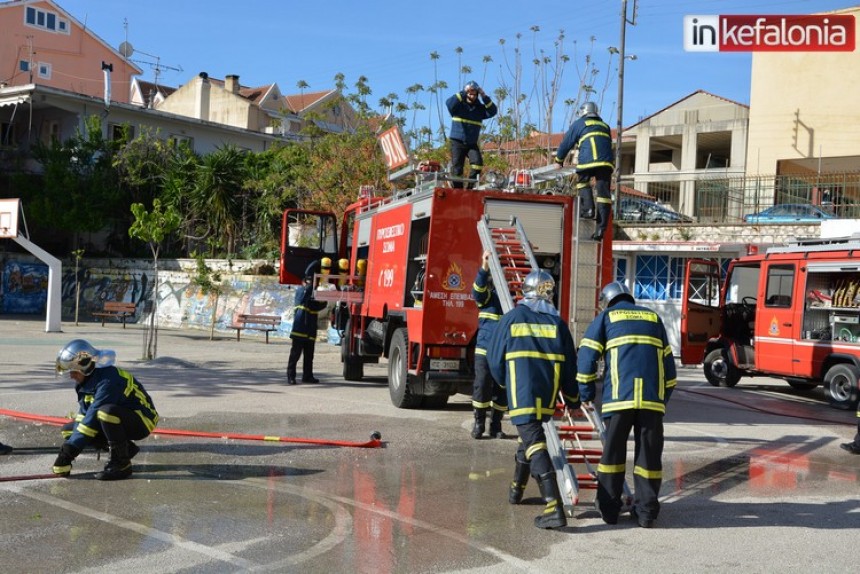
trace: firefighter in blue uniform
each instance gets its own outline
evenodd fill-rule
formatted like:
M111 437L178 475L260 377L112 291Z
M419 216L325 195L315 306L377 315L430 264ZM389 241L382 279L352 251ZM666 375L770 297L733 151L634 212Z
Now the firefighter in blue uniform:
M451 131L449 135L452 167L452 175L456 178L452 183L452 187L459 188L464 187L462 180L465 161L467 155L470 163L470 170L469 179L472 180L467 187L472 187L483 167L483 159L479 144L479 139L482 127L482 122L495 116L498 110L495 104L491 99L475 81L469 81L462 90L447 99L446 104L452 119Z
M631 429L634 433L635 450L633 471L635 495L631 511L641 527L649 528L653 526L660 509L658 497L662 479L663 419L670 396L676 384L676 369L674 359L664 326L656 312L638 305L626 285L620 282L607 284L601 294L601 304L606 307L587 328L579 347L577 374L581 400L585 403L595 399L598 361L605 360L601 414L606 424L606 435L603 453L598 468L598 483L596 505L605 523L616 524L622 504L627 442Z
M331 263L330 259L326 257L319 261L312 262L306 269L302 285L295 290L294 317L290 334L291 346L287 368L287 384L296 385L297 363L302 356L302 383L318 383L319 379L315 378L313 372L313 365L315 350L315 345L318 329L318 314L325 309L327 305L325 301L317 301L313 299L314 288L313 283L315 270L321 269L325 272L330 269Z
M577 118L566 133L556 152L555 163L561 166L571 149L578 148L578 156L576 165L577 181L576 187L581 200L581 217L590 219L595 217L595 209L591 178L595 178L595 189L597 196L597 224L592 239L601 240L608 224L612 201L610 193L610 186L614 165L614 156L610 128L599 116L597 105L592 102L584 102L576 114Z
M110 452L110 457L103 471L94 476L100 480L120 480L130 477L132 473L131 459L140 451L133 441L146 438L157 425L159 418L152 400L140 382L130 373L113 365L115 355L112 351L98 350L85 340L77 339L70 342L61 349L56 360L56 370L58 374L68 372L71 379L75 381L79 407L79 411L74 421L63 427L63 434L66 438L52 467L52 472L63 477L70 474L74 460L86 446L106 445Z
M580 408L576 379L576 354L572 336L565 320L561 318L552 303L555 283L549 272L538 270L528 274L523 285L523 298L516 307L502 317L487 353L487 358L493 377L506 388L510 420L517 428L519 436L518 448L515 456L515 475L509 490L509 503L516 504L520 503L530 474L537 479L546 506L542 514L534 519L538 528L558 528L566 526L567 522L542 423L553 419L559 391L564 398L567 409Z
M505 390L500 387L491 376L487 362L487 350L502 314L501 304L490 275L489 263L490 251L484 251L482 258L482 263L473 285L472 294L478 308L478 328L474 360L475 376L472 399L472 404L474 411L474 425L470 435L475 439L482 438L485 428L487 411L491 411L489 434L490 438L505 438L501 425L502 418L507 408L507 399Z

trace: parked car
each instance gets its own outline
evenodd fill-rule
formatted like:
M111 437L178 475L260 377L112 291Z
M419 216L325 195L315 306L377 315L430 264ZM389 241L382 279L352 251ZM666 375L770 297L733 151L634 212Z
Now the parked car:
M809 204L779 204L764 210L758 213L749 214L744 217L744 221L748 223L803 223L818 222L828 219L835 219L836 215L826 208Z
M691 222L692 218L683 214L679 213L652 201L635 198L621 198L619 206L619 213L618 220L626 222L665 222L674 223Z

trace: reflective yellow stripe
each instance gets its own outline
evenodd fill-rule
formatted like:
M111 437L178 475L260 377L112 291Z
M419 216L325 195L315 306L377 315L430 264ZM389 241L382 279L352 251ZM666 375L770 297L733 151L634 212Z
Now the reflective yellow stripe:
M587 338L583 338L580 343L580 347L585 347L593 349L601 354L604 352L604 346L599 342L595 340Z
M564 355L558 354L547 354L534 351L518 351L506 353L505 358L507 360L511 360L521 358L532 358L543 359L553 361L564 361L565 359Z
M487 354L487 350L482 348L476 348L475 350L475 354L478 355L486 356Z
M526 460L530 461L534 454L540 451L547 451L547 446L546 442L538 442L529 447L525 452Z
M591 374L577 373L576 380L580 383L587 383L592 382L597 380L597 374Z
M647 479L662 479L662 470L649 470L639 466L634 466L633 474L641 476Z
M111 415L103 411L98 411L97 416L98 420L112 424L121 424L121 419L115 415Z
M612 323L625 320L646 321L655 323L658 322L658 316L655 312L646 310L618 309L620 310L612 310L606 315ZM661 340L658 346L663 347Z
M479 312L478 316L479 318L480 319L499 320L501 316L502 315L494 313L486 312Z
M79 423L76 428L77 431L86 436L93 438L98 434L98 431L88 427L85 425Z
M607 341L606 346L607 350L630 344L644 344L659 347L657 348L662 348L662 342L659 338L648 336L630 335L628 336L617 337Z
M456 117L452 117L453 121L458 122L465 123L473 125L482 126L482 122L481 121L469 120L464 118Z
M611 397L616 401L619 397L619 386L618 355L617 351L613 350L609 350L610 362L610 371ZM605 405L602 410L606 410Z
M317 310L313 310L303 306L300 305L295 307L296 310L303 310L308 313L314 315L318 315L318 311Z
M598 464L597 471L600 473L607 474L624 473L626 470L626 465L625 463L613 465L607 465L602 463Z
M513 337L527 337L550 338L554 339L557 338L557 325L534 324L523 323L511 325L510 334Z

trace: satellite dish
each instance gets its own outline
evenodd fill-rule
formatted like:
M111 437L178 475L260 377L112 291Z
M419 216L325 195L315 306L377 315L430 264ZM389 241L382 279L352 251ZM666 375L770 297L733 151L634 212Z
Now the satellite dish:
M119 47L119 51L122 56L126 58L130 58L134 53L134 49L132 45L128 41L123 41Z

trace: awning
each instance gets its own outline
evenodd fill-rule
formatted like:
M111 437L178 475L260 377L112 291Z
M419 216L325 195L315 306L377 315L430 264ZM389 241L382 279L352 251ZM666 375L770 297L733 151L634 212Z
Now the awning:
M15 96L4 97L0 96L0 107L9 106L16 106L27 102L31 99L29 95L17 95Z

